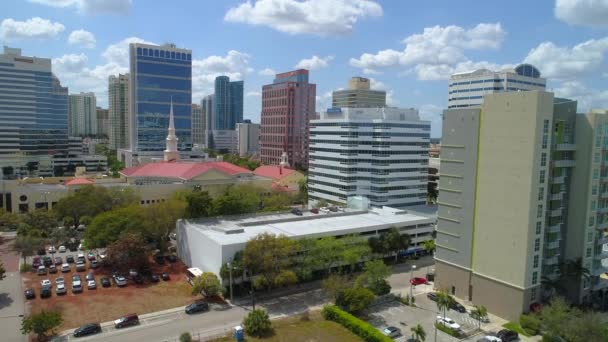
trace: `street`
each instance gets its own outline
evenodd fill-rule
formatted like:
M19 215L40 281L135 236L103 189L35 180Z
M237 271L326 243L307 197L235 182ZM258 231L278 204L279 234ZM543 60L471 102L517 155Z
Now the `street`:
M22 318L20 315L24 314L25 307L24 302L24 297L21 285L21 279L19 271L19 255L11 250L15 235L13 234L3 234L3 242L0 246L0 257L6 270L6 277L0 283L0 331L2 331L2 340L7 341L27 341L26 337L21 334L20 330Z

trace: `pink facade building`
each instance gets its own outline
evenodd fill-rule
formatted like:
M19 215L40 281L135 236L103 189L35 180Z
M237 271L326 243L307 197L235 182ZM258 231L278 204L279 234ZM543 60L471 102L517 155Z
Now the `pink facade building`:
M315 106L316 100L316 85L308 82L309 70L300 69L293 71L277 74L272 84L262 86L262 94L261 128L260 137L261 161L266 164L276 165L280 163L283 152L287 154L290 167L308 169L308 136L309 120L315 117L316 110Z

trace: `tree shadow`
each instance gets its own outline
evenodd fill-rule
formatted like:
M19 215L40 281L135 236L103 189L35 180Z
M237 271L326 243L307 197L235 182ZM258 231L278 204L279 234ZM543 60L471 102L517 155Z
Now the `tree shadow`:
M6 307L9 307L14 301L9 295L8 293L1 293L0 296L0 309L2 309Z

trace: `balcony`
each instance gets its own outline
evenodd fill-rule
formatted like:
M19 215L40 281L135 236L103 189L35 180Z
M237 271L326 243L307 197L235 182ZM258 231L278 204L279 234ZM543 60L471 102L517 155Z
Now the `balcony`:
M555 249L559 248L560 244L560 240L554 240L556 241L549 242L545 242L545 249Z
M575 151L576 149L576 145L574 144L564 143L562 144L556 144L555 146L555 150L558 151Z
M601 245L608 244L608 236L604 235L602 236L601 236L596 240L598 245Z
M601 214L605 214L608 213L608 207L601 207L603 208L598 208L597 211L597 213Z
M556 208L558 209L550 210L549 211L549 216L552 217L557 217L561 216L562 212L562 208Z
M600 198L604 199L608 199L608 191L607 191L600 193Z
M600 222L602 223L598 222L596 225L596 229L602 231L606 229L608 229L608 221L604 222Z
M558 161L554 161L553 166L556 167L574 167L575 165L575 161L573 160L556 160Z
M559 261L558 256L559 255L555 255L555 256L547 258L546 257L543 261L543 264L546 265L550 266L553 265L557 265Z
M555 201L560 200L564 199L563 198L564 193L562 192L558 192L560 193L556 193L550 194L549 200Z
M561 223L558 223L551 226L547 226L546 228L546 232L553 233L560 233L561 231Z

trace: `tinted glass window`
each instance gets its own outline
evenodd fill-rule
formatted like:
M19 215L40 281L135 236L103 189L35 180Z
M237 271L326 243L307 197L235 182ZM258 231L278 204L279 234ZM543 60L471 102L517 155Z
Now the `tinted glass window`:
M169 75L177 77L182 77L191 78L191 68L187 66L182 66L162 64L153 63L138 61L137 66L139 72L141 73L161 75Z
M185 90L191 90L191 80L181 80L164 78L160 77L146 76L138 76L137 79L139 87L152 88L172 89Z

